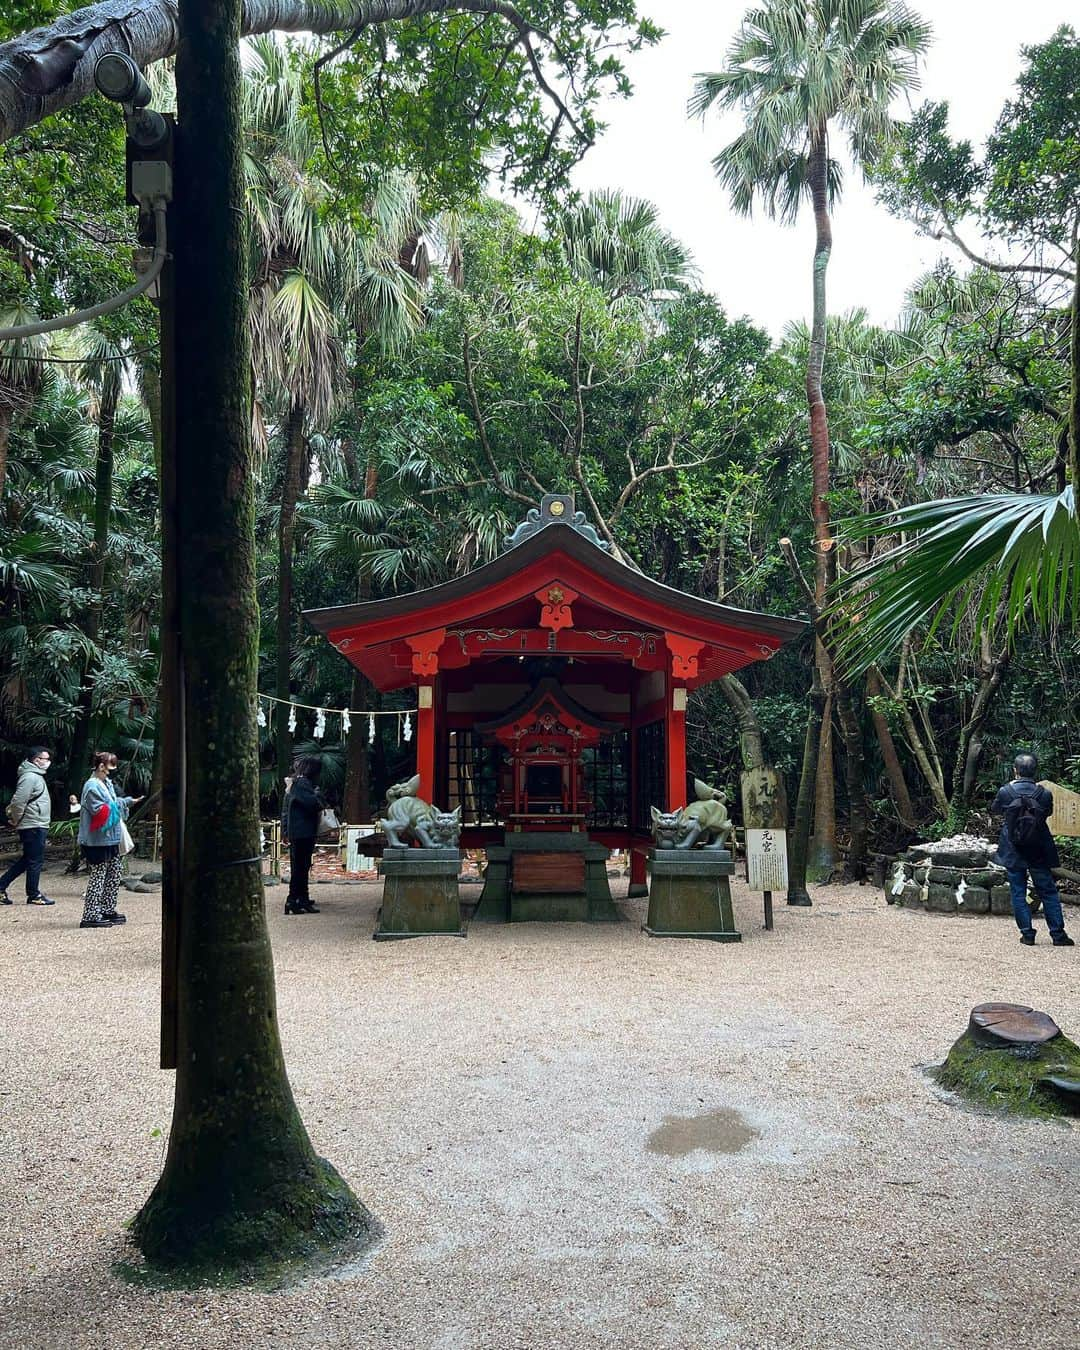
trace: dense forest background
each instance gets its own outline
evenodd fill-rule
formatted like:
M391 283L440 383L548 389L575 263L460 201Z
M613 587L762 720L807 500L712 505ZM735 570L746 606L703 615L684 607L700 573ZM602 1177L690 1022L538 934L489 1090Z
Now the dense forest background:
M545 222L535 230L456 162L428 120L399 133L398 153L360 163L354 147L367 143L351 95L381 78L376 39L323 70L316 99L311 44L260 37L245 43L249 273L258 500L261 691L283 702L263 704L261 796L272 813L294 751L321 755L326 786L350 820L366 820L412 763L399 718L377 717L372 740L362 710L407 709L407 695L384 701L301 619L301 610L428 586L486 561L544 491L567 491L629 563L672 586L735 606L799 615L808 603L780 540L812 577L822 538L806 391L816 334L795 316L779 341L699 288L691 256L660 227L654 207L612 191L580 199L545 192ZM1069 342L1080 178L1080 41L1069 29L1017 56L1017 84L985 148L951 141L947 105L922 105L866 166L889 209L944 241L941 265L912 282L903 311L884 329L858 311L828 316L821 385L829 422L827 503L833 585L858 596L860 568L904 543L902 527L851 525L928 500L998 494L1035 497L1065 488L1071 379ZM131 791L154 789L158 757L160 389L156 309L147 299L71 332L0 344L0 777L8 791L28 743L53 746L57 800L82 784L92 747L115 747ZM1021 747L1038 753L1042 775L1080 789L1080 643L1064 616L1032 614L1010 633L1007 595L989 609L967 590L826 692L816 773L814 867L834 870L863 811L871 851L969 826ZM124 132L114 107L94 98L0 148L0 327L89 305L129 283L135 213L124 205ZM810 640L691 698L688 749L695 773L734 790L744 761L778 765L796 800L815 657ZM287 703L353 711L351 731L300 706L290 731ZM46 4L0 23L1 39L52 13ZM796 223L790 246L807 248L807 297L792 297L792 316L809 310L810 247ZM153 68L157 107L169 106L169 70Z

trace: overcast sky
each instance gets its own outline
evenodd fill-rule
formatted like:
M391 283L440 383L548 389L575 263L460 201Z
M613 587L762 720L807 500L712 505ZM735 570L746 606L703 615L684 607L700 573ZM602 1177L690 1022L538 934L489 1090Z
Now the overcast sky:
M710 159L739 130L737 118L687 121L685 110L695 72L722 68L729 43L748 4L746 0L641 0L639 9L660 24L669 34L659 45L631 59L629 68L636 92L629 102L611 102L604 115L610 126L579 168L575 181L582 190L612 186L658 204L665 227L692 248L705 288L715 292L730 315L746 314L778 336L788 320L809 317L813 225L805 211L793 228L783 228L758 215L750 221L736 217L712 174ZM1020 46L1045 40L1062 22L1080 26L1080 2L1073 0L916 0L915 7L933 23L934 38L913 103L925 97L950 101L952 133L980 144L991 130L1020 68ZM890 217L856 175L851 173L834 220L834 248L828 279L830 313L864 305L873 320L886 323L896 316L907 284L936 261L944 247L917 236L911 227Z

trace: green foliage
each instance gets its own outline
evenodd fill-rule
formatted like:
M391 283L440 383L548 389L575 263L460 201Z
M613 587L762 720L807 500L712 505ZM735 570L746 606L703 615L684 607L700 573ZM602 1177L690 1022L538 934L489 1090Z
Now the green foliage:
M837 121L848 137L852 160L861 167L874 163L893 133L889 108L898 95L917 84L917 60L929 44L930 28L907 5L879 0L767 0L747 13L730 47L724 70L699 76L690 104L691 115L704 116L712 106L742 111L747 127L713 159L713 167L738 213L750 215L757 199L768 214L792 223L811 190L811 157L814 143L824 141L830 124ZM839 196L843 171L839 160L829 157L826 172L830 199Z

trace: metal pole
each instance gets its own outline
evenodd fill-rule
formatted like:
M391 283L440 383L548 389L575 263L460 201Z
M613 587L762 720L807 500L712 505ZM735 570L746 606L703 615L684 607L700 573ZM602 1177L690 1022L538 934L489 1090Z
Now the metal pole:
M773 905L773 896L771 891L767 890L763 892L764 910L764 927L766 931L772 931L774 926Z

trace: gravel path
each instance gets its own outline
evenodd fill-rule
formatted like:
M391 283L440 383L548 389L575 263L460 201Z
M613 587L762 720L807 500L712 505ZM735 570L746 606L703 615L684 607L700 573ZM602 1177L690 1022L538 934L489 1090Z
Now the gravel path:
M639 932L640 905L623 925L473 926L467 939L370 942L379 886L318 886L319 917L284 918L282 888L269 892L283 1038L294 1090L317 1149L332 1160L385 1225L386 1237L354 1272L283 1291L146 1292L119 1281L110 1263L125 1252L121 1228L149 1192L159 1169L171 1111L172 1075L157 1070L158 895L124 895L125 929L81 932L75 882L49 876L56 909L0 909L0 1252L0 1347L392 1347L410 1350L756 1347L1073 1347L1080 1343L1080 1127L999 1121L958 1108L933 1091L917 1066L942 1059L976 1001L1028 1001L1080 1034L1080 949L1022 948L1010 921L890 910L871 887L820 888L809 912L778 907L775 933L761 932L760 899L736 888L741 945L649 940ZM686 1149L703 1123L713 1120L714 1149Z

